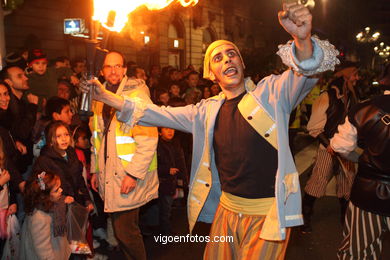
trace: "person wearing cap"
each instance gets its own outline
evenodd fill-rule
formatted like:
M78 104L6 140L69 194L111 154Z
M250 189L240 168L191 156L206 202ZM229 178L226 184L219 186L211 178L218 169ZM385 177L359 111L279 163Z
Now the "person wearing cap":
M125 122L130 127L135 124L168 127L193 134L193 154L188 201L188 216L190 233L197 221L211 223L210 240L225 235L233 236L233 241L207 244L204 255L204 259L283 259L289 237L290 227L302 224L299 178L289 147L288 138L288 128L289 114L315 84L317 79L309 76L333 68L338 61L336 57L338 53L330 43L311 36L311 14L305 6L296 4L285 4L283 12L279 12L279 21L295 41L279 47L279 54L289 69L280 75L271 75L258 83L257 87L250 79L244 80L244 64L239 50L234 43L224 40L213 42L206 51L204 63L204 77L217 82L223 91L217 96L202 100L198 104L181 107L161 107L151 104L144 104L139 99L118 97L109 93L95 80L91 81L96 85L91 95L118 110L117 114L118 120ZM89 91L88 85L82 85L82 91Z
M42 98L49 99L49 98L57 95L57 83L58 79L62 79L66 78L71 80L72 84L78 84L79 80L74 76L70 68L64 67L60 68L48 67L48 61L47 57L42 50L38 49L34 49L29 53L28 60L28 66L33 70L28 76L29 80L28 81L30 88L30 92Z
M358 103L358 98L354 88L359 77L357 65L353 64L348 64L334 74L335 78L329 85L329 89L321 94L314 102L310 119L307 126L309 134L320 141L314 166L310 177L305 186L305 193L303 199L303 208L304 224L301 230L304 234L312 232L311 221L311 217L313 213L313 209L316 199L325 195L327 184L335 174L336 179L337 195L339 199L341 212L340 219L343 224L346 207L347 208L351 187L355 173L354 165L351 161L341 158L337 158L329 146L329 140L337 131L338 125L343 124L347 113L352 106Z

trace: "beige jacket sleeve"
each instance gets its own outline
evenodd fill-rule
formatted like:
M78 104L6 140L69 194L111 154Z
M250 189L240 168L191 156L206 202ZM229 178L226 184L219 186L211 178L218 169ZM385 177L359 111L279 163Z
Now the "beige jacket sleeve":
M133 129L133 136L135 141L137 145L136 150L132 159L130 163L126 166L125 171L129 174L139 179L144 179L144 178L148 171L148 169L157 149L158 137L158 132L156 127L148 127L136 125Z
M328 93L324 92L316 99L313 105L312 109L312 113L309 121L307 125L307 131L308 129L310 135L314 137L316 137L325 130L324 129L324 128L327 121L326 110L328 109L329 105L329 100Z
M143 180L148 171L148 169L156 152L158 140L158 134L157 127L149 127L137 125L132 129L133 133L133 137L137 145L136 150L132 159L130 163L126 166L125 171L132 176ZM146 85L141 85L137 87L139 91L137 97L141 98L145 103L150 104L152 103L145 89Z

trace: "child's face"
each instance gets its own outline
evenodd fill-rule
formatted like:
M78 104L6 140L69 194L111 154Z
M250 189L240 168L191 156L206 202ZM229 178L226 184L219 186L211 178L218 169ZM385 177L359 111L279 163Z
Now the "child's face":
M54 202L58 201L61 198L62 192L63 191L61 187L61 182L59 178L57 178L55 185L51 188L50 195L50 200Z
M164 140L168 141L173 139L175 131L174 129L168 128L161 128L161 132L160 134L163 139Z
M39 60L35 62L31 65L33 72L34 72L40 75L46 74L45 73L47 69L47 60Z
M64 99L69 100L70 96L70 91L69 87L65 84L63 83L59 83L57 86L57 96Z
M220 88L218 84L213 84L210 89L212 97L213 96L218 95L219 91L220 93Z
M199 81L199 76L196 74L192 74L188 77L187 82L190 88L191 87L196 87Z
M74 68L73 69L76 74L78 74L84 72L86 70L86 66L84 62L78 62Z
M63 107L60 114L59 114L55 112L53 114L53 119L62 121L64 123L68 125L70 125L72 121L73 114L71 110L69 105L67 105Z
M62 62L63 61L58 61L55 63L55 67L57 68L61 68L64 67L70 68L70 62L69 60L65 60Z
M170 93L174 96L179 96L180 94L180 87L177 85L171 85L170 89Z
M204 98L208 98L212 95L211 94L210 88L206 87L204 89L203 96Z
M159 101L165 105L167 105L169 101L169 95L168 93L164 93L159 96Z
M68 131L64 126L61 126L56 129L55 143L56 141L56 148L60 149L60 150L64 151L69 147L70 143L70 135Z
M81 134L78 138L75 145L76 145L76 147L83 149L87 149L91 146L90 145L88 138L85 134Z

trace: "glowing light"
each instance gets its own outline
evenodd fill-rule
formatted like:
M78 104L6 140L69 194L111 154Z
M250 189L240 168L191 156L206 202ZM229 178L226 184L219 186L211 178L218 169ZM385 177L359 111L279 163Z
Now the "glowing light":
M381 34L379 32L375 32L372 34L370 33L371 29L370 27L366 27L365 26L364 31L360 32L356 35L356 40L359 42L365 43L366 42L373 42L377 41Z
M150 37L148 36L144 36L144 43L145 45L149 43L150 41Z
M376 46L375 45L374 50L380 57L385 59L389 57L390 55L390 46L384 44L386 43L382 42L378 45L380 46Z
M93 20L98 21L102 24L102 26L112 31L120 32L126 24L128 20L128 15L139 7L144 6L150 10L159 10L164 8L174 2L178 2L184 7L193 6L197 4L199 0L109 0L111 1L103 0L94 0L94 14L92 18Z
M174 40L174 48L179 48L179 40Z

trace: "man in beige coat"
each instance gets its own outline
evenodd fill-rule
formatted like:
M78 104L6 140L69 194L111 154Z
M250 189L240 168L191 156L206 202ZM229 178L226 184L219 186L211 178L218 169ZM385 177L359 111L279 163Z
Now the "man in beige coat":
M94 115L89 122L93 134L92 138L93 150L91 161L91 172L93 173L91 181L92 188L99 191L100 195L104 201L104 211L110 213L115 236L119 243L120 248L128 259L146 259L146 255L142 237L138 224L139 216L139 208L151 200L158 197L158 188L157 165L155 153L158 140L158 133L155 127L136 126L130 129L123 126L116 118L114 110L100 102L94 102L93 107ZM136 97L147 103L152 103L145 90L146 87L144 81L137 79L127 79L124 56L117 52L109 52L106 57L101 72L106 81L104 85L106 89L121 96Z

